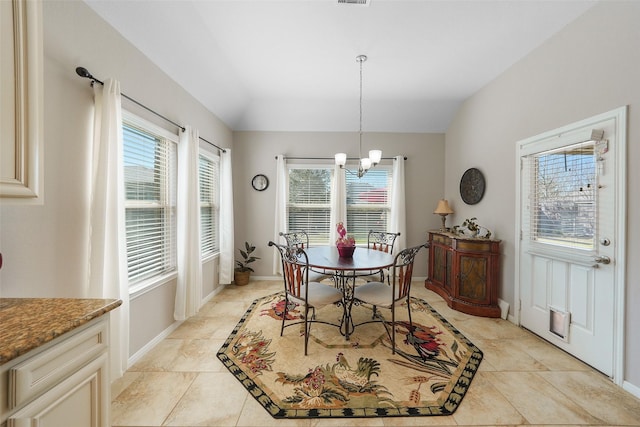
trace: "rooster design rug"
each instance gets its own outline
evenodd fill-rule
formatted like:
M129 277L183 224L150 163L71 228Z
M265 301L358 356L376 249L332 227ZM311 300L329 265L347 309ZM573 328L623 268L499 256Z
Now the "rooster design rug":
M390 323L375 322L357 326L348 342L335 326L314 322L311 327L308 355L304 355L304 327L297 325L285 328L281 338L280 331L285 300L282 292L255 300L216 355L261 405L275 418L369 417L418 416L447 415L453 413L461 402L482 360L482 352L423 300L412 298L411 307L413 327L409 325L406 305L396 307L396 354L391 354ZM331 305L317 311L316 319L339 323L343 312L342 306ZM351 312L356 324L372 319L372 309L354 305ZM287 324L301 319L303 307L290 303L286 320ZM382 309L381 313L388 321L391 311Z

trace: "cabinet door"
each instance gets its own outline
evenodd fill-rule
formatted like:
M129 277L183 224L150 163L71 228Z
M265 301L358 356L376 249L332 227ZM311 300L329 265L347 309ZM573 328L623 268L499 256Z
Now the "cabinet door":
M108 408L110 397L108 381L108 360L107 353L104 353L79 370L61 383L32 402L8 419L7 427L29 427L33 426L62 427L110 427L109 411L102 408Z
M441 245L436 244L431 247L433 260L431 279L434 283L445 288L450 291L450 261L451 255L447 248Z
M489 262L488 257L476 254L458 253L457 261L458 265L458 295L459 299L476 304L490 304L490 299L489 288L488 284Z
M43 203L42 192L44 187L43 168L43 73L42 30L42 1L15 0L13 1L0 1L0 39L2 43L2 67L0 83L0 159L0 198L11 198L22 203L30 203L39 204Z

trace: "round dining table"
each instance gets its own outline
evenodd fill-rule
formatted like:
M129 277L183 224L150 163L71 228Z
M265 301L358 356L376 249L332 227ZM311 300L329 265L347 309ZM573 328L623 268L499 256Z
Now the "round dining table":
M352 257L340 257L336 246L313 246L305 249L307 255L310 268L333 276L336 287L341 290L342 294L343 317L340 326L340 332L348 340L355 327L351 315L351 309L353 305L353 295L357 277L367 275L392 266L394 262L394 255L385 252L365 247L356 247Z

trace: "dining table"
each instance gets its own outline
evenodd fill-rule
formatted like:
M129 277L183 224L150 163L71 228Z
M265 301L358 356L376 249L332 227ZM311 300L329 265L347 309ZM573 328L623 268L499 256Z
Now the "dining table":
M394 262L394 255L379 250L357 246L351 257L343 257L339 255L337 247L328 245L326 246L313 246L305 249L307 255L310 268L333 276L335 286L342 291L341 304L343 308L343 315L340 325L340 332L348 341L355 328L351 314L351 310L354 300L353 296L357 278L361 276L366 276L392 266Z

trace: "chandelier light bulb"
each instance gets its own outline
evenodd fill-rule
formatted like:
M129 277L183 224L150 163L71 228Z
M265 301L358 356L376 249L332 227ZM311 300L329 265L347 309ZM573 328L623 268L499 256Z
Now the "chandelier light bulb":
M347 154L345 153L336 153L335 156L335 164L341 167L342 167L346 164Z

